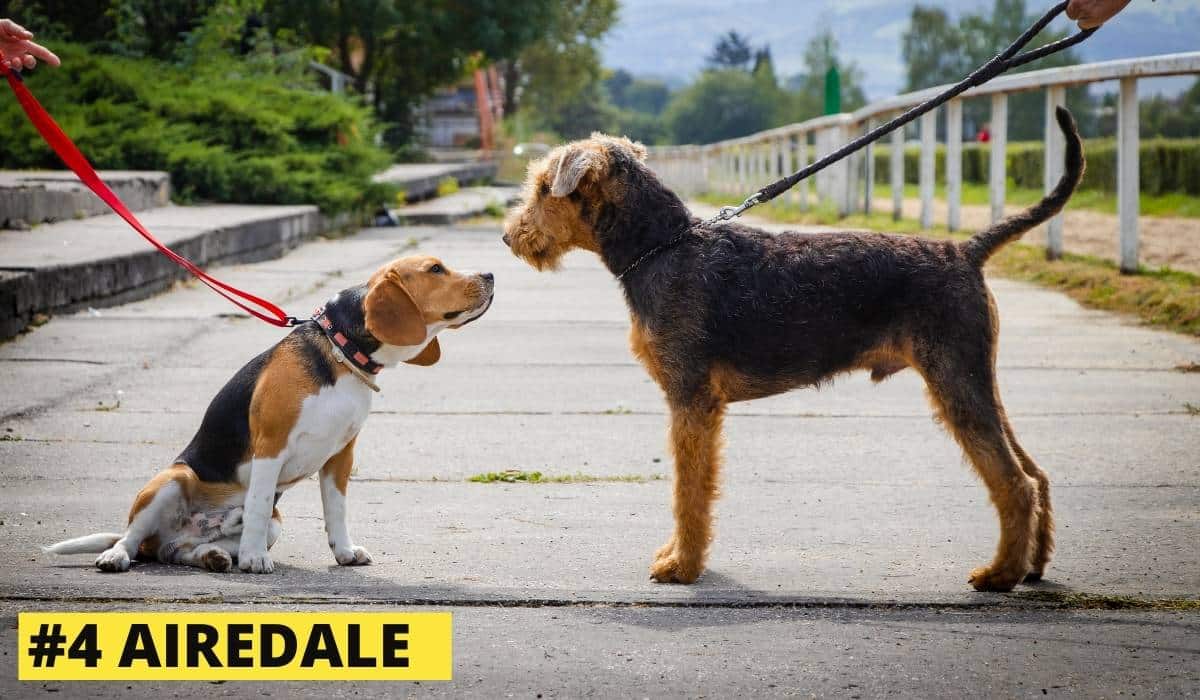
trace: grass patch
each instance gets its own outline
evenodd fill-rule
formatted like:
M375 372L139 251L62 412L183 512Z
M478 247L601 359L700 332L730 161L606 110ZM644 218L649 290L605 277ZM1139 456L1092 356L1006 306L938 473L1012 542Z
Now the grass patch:
M546 475L539 471L506 470L501 472L487 472L468 477L468 481L474 483L547 483L564 484L587 483L644 483L664 480L663 476L658 474L646 476L636 474L605 476L591 475L580 472L574 474L558 475Z
M1133 610L1200 612L1200 599L1188 598L1140 598L1129 596L1106 595L1072 592L1038 591L1016 594L1017 598L1048 604L1064 609Z
M1114 263L1090 256L1066 254L1058 261L1046 260L1044 250L1038 246L1014 243L1000 250L988 263L988 270L1006 277L1030 282L1061 291L1088 307L1137 316L1146 324L1200 338L1200 275L1167 269L1153 270L1143 269L1135 274L1122 274ZM943 225L923 231L918 221L906 219L894 221L889 214L852 215L841 219L829 204L803 212L796 204L771 202L755 208L754 214L766 219L787 223L832 225L847 229L863 229L938 238L966 239L971 232L950 233ZM729 204L728 196L706 195L698 199L711 204Z
M1200 197L1183 193L1170 193L1161 195L1141 194L1139 215L1186 218L1200 218ZM1071 208L1093 211L1113 215L1117 215L1117 198L1115 194L1096 190L1078 190L1071 198ZM1010 178L1006 186L1005 197L1006 205L1029 206L1039 201L1044 193L1039 189L1020 187ZM963 182L962 187L962 204L984 206L990 205L989 187L984 184ZM874 190L876 199L890 199L892 192L890 184L877 184ZM919 184L905 183L904 198L916 199L920 197ZM938 183L935 187L935 198L945 202L946 196L945 183Z
M1183 405L1189 416L1200 416L1200 405L1193 404L1189 402L1185 402Z
M603 415L632 415L633 413L632 409L622 406L617 406L617 407L604 410Z

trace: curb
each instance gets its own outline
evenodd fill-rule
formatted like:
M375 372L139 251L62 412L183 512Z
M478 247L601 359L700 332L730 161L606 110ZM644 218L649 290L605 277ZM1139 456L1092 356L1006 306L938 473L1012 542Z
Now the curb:
M448 164L437 173L426 176L413 176L402 174L402 170L394 168L379 174L374 178L376 182L384 182L398 187L404 191L408 202L427 199L436 195L439 183L447 177L452 177L461 184L479 182L490 182L495 176L499 165L491 160L457 164Z
M448 206L455 195L429 201L409 208L425 208L433 210L427 211L406 212L405 208L389 211L399 226L417 225L450 225L486 214L493 205L500 205L506 209L520 200L519 191L513 187L510 193L501 188L489 188L494 196L488 196L488 201L460 208ZM470 189L460 191L469 194Z
M144 251L74 264L21 269L0 269L0 340L11 338L29 326L38 315L74 312L83 308L112 306L146 298L166 290L176 281L191 278L190 274L147 245ZM248 263L277 258L314 236L346 225L350 219L346 216L330 219L320 214L316 207L306 207L300 211L218 228L172 243L172 249L203 267L219 264Z
M65 221L110 213L108 206L69 171L0 171L0 228L23 228L48 222ZM171 189L169 176L166 172L152 171L101 171L99 176L126 204L132 211L142 211L168 205Z

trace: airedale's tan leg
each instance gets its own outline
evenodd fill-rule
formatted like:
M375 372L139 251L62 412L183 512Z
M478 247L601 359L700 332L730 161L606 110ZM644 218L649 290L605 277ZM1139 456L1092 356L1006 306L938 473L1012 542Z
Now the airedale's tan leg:
M1038 522L1033 556L1029 573L1024 579L1028 582L1037 581L1041 579L1055 549L1054 533L1055 529L1050 493L1050 484L1048 474L1029 456L1018 442L1007 415L1001 410L1002 425L1010 446L1019 461L1024 472L1035 480L1038 486Z
M712 505L717 495L720 460L721 430L725 405L712 397L705 398L672 408L670 439L675 461L674 506L675 527L673 536L657 553L651 569L651 577L658 582L693 583L703 571L711 536Z

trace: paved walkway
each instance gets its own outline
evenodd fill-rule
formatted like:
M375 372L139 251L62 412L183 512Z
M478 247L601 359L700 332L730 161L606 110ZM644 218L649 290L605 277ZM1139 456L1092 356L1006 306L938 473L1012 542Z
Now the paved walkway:
M497 302L482 321L443 337L440 365L389 370L361 440L351 489L351 530L378 562L364 569L339 569L326 549L316 483L299 486L280 503L286 522L273 576L217 575L176 567L140 566L127 575L100 575L85 557L45 558L36 545L119 526L136 490L188 442L211 396L241 364L280 336L276 328L231 315L223 301L195 285L91 315L64 316L0 347L0 635L0 695L16 697L13 645L16 611L35 609L378 608L382 604L454 610L456 681L451 685L335 687L338 693L549 697L658 696L961 694L967 687L988 694L1183 695L1200 691L1200 613L1083 609L1075 595L1186 598L1200 596L1200 416L1200 375L1174 369L1200 360L1200 342L1140 328L1038 288L995 279L1003 329L999 360L1003 395L1017 431L1054 480L1060 547L1045 584L1006 595L971 592L965 574L992 554L997 526L985 493L928 412L918 377L907 371L878 386L855 374L830 387L739 405L727 423L728 457L711 568L695 587L658 586L646 580L651 553L669 531L670 480L663 399L626 349L628 321L616 284L592 256L573 254L560 274L536 274L511 257L488 227L374 229L338 241L312 241L279 260L221 269L222 278L303 311L414 245L455 265L496 273ZM470 475L510 469L537 470L548 476L582 475L583 483L473 484ZM331 686L205 685L196 692L328 697ZM160 696L181 686L113 684L87 694Z

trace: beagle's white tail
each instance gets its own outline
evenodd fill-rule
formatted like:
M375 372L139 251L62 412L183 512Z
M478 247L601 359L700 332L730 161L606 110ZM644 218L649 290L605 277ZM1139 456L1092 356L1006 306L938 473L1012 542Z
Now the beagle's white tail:
M98 533L67 540L42 548L44 553L61 554L100 553L112 547L123 535L112 533Z

